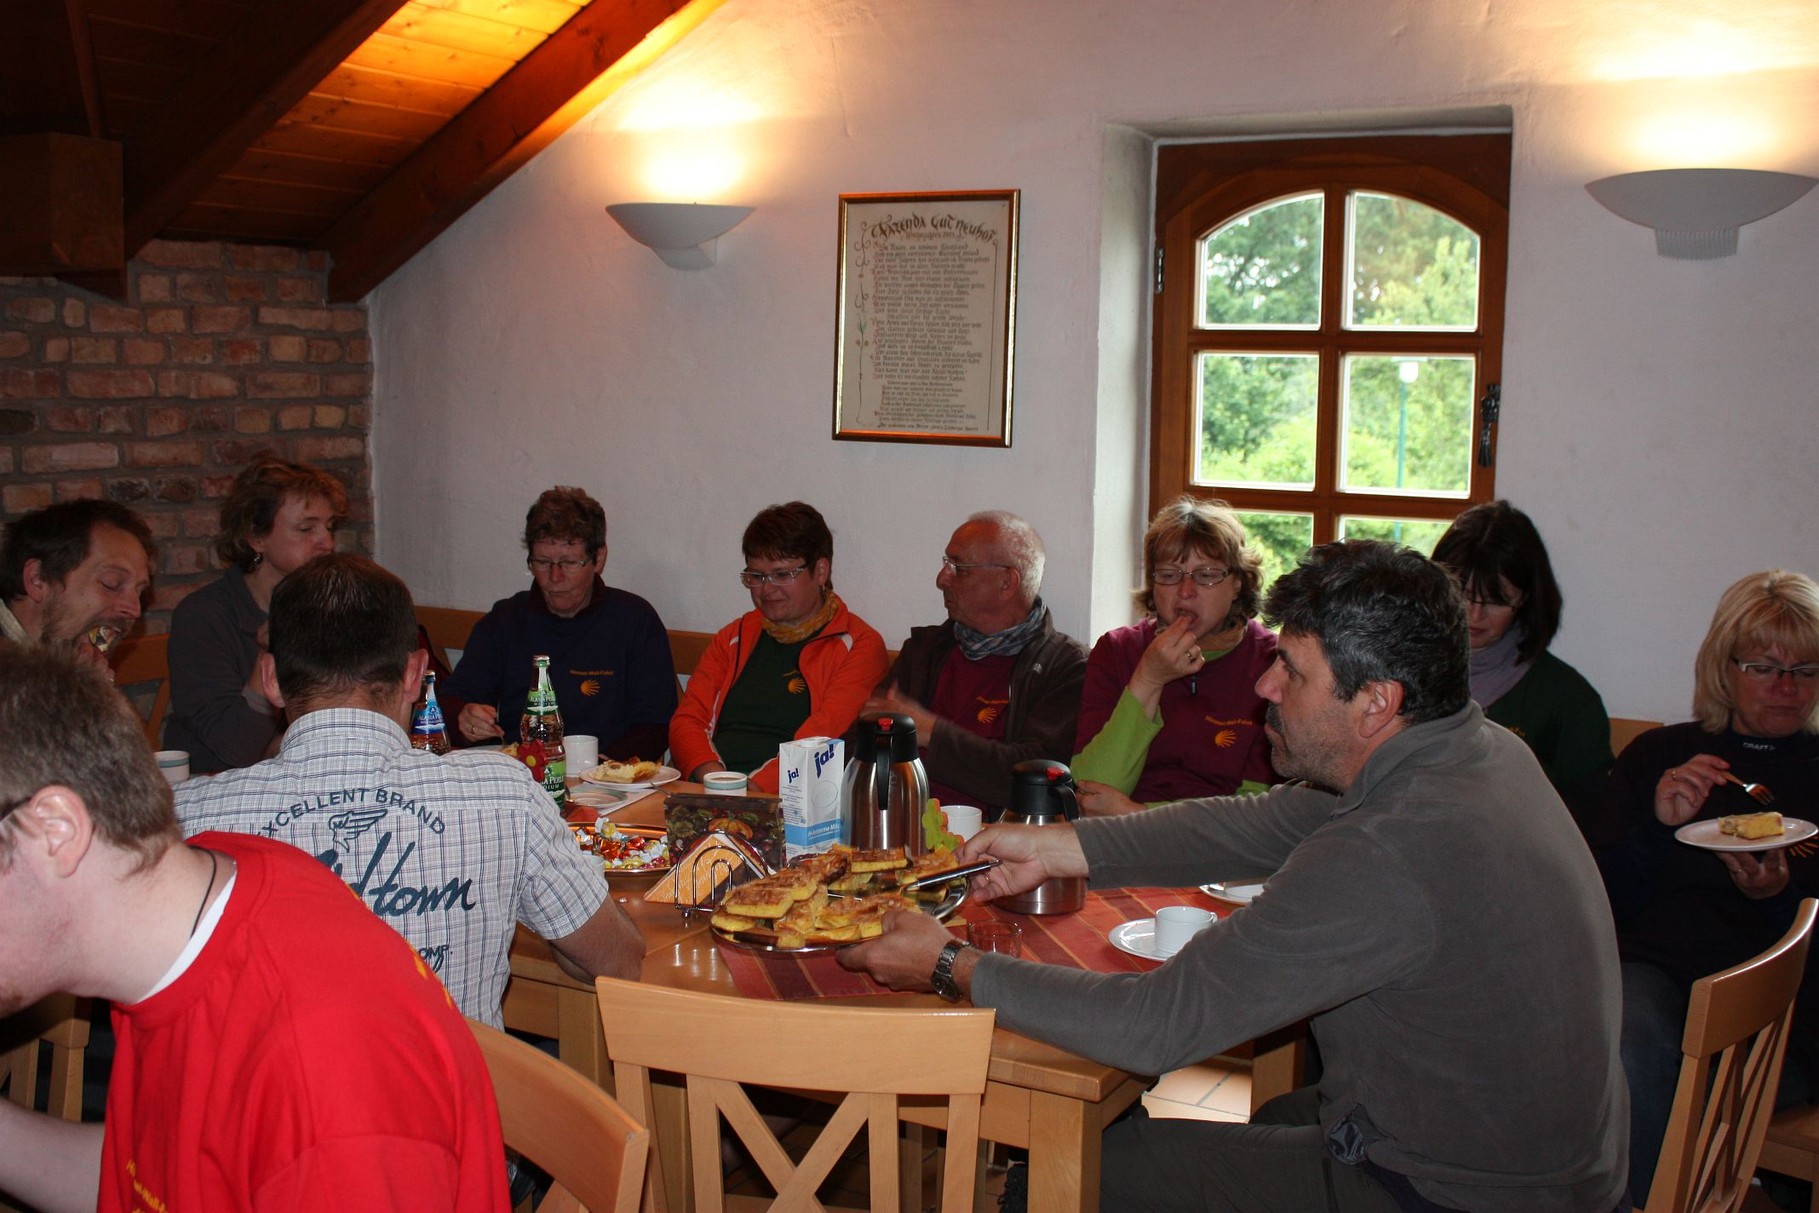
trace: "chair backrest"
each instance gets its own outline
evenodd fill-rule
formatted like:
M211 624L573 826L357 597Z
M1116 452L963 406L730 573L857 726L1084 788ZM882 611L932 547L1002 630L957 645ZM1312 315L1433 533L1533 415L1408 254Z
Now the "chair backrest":
M449 649L463 650L474 626L484 615L482 611L417 605L414 610L417 620L429 638L432 652L444 668L453 668L448 653Z
M42 1111L71 1122L81 1121L85 1052L90 1040L91 999L58 993L0 1020L0 1084L15 1103L28 1108L35 1108L42 1046L49 1044L50 1064L47 1105Z
M991 1010L851 1008L747 1000L600 978L596 985L617 1090L626 1107L645 1124L651 1125L650 1069L685 1075L693 1182L698 1209L716 1213L725 1205L718 1127L723 1116L778 1194L775 1208L821 1210L813 1195L861 1128L867 1128L872 1211L899 1213L898 1096L948 1096L947 1143L941 1207L944 1213L972 1213L981 1108L995 1016ZM744 1091L742 1084L847 1094L801 1164L793 1163ZM652 1155L684 1146L657 1135Z
M130 638L121 642L111 663L116 684L124 689L155 682L157 686L149 715L145 722L145 734L154 750L159 747L163 722L169 706L170 689L167 634L148 634Z
M1802 900L1793 925L1778 943L1758 957L1693 983L1683 1041L1683 1064L1661 1154L1649 1196L1646 1213L1736 1213L1747 1196L1772 1111L1796 995L1804 972L1818 901Z
M505 1144L548 1172L556 1185L538 1208L538 1213L584 1209L592 1213L636 1213L640 1205L651 1135L609 1095L573 1070L535 1048L494 1028L469 1020L491 1076L500 1113Z
M1613 756L1620 755L1635 738L1641 734L1661 726L1663 722L1651 720L1611 717L1609 721L1610 731L1610 745Z

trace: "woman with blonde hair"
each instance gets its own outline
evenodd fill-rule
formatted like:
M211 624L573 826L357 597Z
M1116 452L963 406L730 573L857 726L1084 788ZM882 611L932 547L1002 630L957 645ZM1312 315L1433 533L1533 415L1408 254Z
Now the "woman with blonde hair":
M256 667L272 591L284 576L314 558L335 551L335 529L349 506L346 490L334 476L316 467L263 452L236 477L220 508L220 525L215 542L217 556L228 566L222 578L185 598L173 611L169 644L171 702L164 735L165 747L189 751L193 773L206 774L250 765L266 757L283 729L282 714L259 689Z
M1262 562L1235 512L1222 501L1183 496L1160 509L1144 536L1144 585L1133 593L1146 618L1101 637L1088 660L1072 767L1077 778L1107 787L1139 802L1152 803L1257 790L1276 782L1262 725L1265 705L1254 686L1275 658L1276 636L1257 622ZM1093 812L1097 789L1086 788L1082 805Z
M1801 574L1774 569L1739 579L1721 598L1695 662L1694 720L1653 730L1637 738L1617 760L1608 785L1609 808L1629 823L1623 843L1600 856L1616 922L1624 979L1623 1059L1632 1094L1632 1194L1640 1205L1647 1194L1677 1081L1680 1042L1691 982L1761 953L1787 930L1801 898L1819 895L1819 852L1787 833L1761 840L1762 850L1711 851L1677 840L1675 831L1686 824L1759 811L1763 807L1738 785L1745 782L1770 788L1776 803L1806 816L1819 801L1819 585ZM1819 1091L1819 989L1813 989L1810 967L1797 1002L1777 1104L1810 1102Z

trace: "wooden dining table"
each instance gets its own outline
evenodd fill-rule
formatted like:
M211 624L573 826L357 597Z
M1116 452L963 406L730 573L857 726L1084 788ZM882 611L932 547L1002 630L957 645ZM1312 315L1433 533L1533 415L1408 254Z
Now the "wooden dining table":
M980 1133L986 1139L1029 1151L1029 1209L1090 1213L1098 1207L1102 1129L1140 1097L1152 1081L1001 1028L994 1033ZM592 986L569 977L555 962L547 943L521 925L511 953L512 976L503 1005L507 1027L555 1038L561 1059L611 1091L612 1085L602 1026ZM640 980L671 988L738 996L740 992L702 913L684 916L675 906L644 900L654 877L612 878L613 895L643 933L646 949ZM1287 1030L1234 1055L1251 1062L1253 1108L1299 1084L1302 1036ZM686 1161L679 1149L662 1151L662 1167L671 1210L688 1209ZM624 825L661 825L663 797L660 792L615 813L612 820ZM883 994L839 1001L882 1007L940 1007L948 1005L932 994ZM657 1118L683 1120L680 1087L656 1090ZM940 1128L945 1109L904 1107L904 1120ZM675 790L697 791L698 786L678 783Z

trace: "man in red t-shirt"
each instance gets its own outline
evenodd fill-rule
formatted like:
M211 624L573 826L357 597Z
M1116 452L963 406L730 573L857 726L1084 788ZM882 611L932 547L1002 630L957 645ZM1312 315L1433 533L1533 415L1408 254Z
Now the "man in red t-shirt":
M409 947L313 858L284 844L252 837L206 833L184 844L162 779L131 709L101 676L53 653L0 649L0 1017L58 991L110 999L117 1042L104 1126L62 1122L0 1100L0 1189L44 1211L429 1208L492 1213L507 1208L500 1125L488 1075L472 1036L447 995Z
M1081 644L1055 629L1040 596L1045 559L1043 540L1026 520L1001 510L973 514L950 538L936 581L950 618L943 625L913 629L891 671L864 710L909 713L915 720L932 796L945 804L974 803L994 818L1008 799L1012 767L1034 757L1066 762L1071 755L1087 656Z

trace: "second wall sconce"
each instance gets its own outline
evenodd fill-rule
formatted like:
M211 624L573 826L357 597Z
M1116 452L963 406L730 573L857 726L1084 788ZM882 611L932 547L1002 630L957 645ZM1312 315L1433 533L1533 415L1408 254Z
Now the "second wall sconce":
M1589 182L1585 187L1600 204L1626 220L1655 229L1658 255L1674 258L1709 259L1730 256L1737 252L1738 228L1782 210L1818 184L1814 178L1793 174L1743 169L1693 168L1632 172Z
M634 240L649 247L669 266L680 269L703 269L715 263L717 239L746 218L755 208L742 206L644 202L608 205L605 209Z

